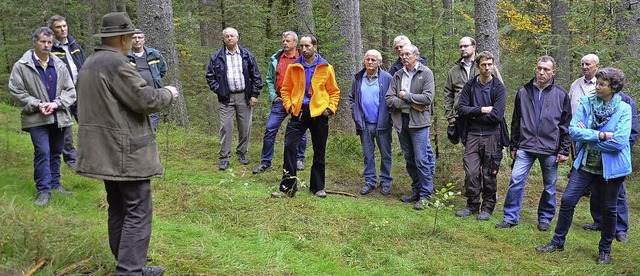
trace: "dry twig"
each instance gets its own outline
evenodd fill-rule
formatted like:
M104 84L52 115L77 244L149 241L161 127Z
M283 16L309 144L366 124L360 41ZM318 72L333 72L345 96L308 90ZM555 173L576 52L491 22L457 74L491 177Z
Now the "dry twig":
M26 276L30 276L32 275L40 269L43 267L46 262L46 259L42 258L40 260L39 258L38 264L24 275Z

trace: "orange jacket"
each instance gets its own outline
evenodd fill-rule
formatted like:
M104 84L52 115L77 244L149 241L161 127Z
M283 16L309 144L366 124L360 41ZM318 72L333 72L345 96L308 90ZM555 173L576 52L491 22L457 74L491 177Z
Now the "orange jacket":
M309 105L311 117L319 117L328 107L332 112L335 116L340 98L340 90L336 81L334 68L324 60L322 58L315 69L311 82L310 92L312 95ZM297 60L288 66L282 86L281 91L281 95L284 108L289 113L295 116L299 116L305 92L306 81L304 68L300 62Z

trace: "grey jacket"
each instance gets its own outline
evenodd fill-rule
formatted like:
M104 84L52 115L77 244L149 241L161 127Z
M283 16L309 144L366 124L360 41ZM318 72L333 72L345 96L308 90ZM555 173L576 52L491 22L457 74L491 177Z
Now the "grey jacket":
M424 65L418 62L417 67L417 71L412 79L410 91L406 92L404 99L400 99L397 95L401 89L402 77L404 70L400 70L394 74L389 89L386 94L386 102L391 111L391 114L393 126L396 131L400 132L402 128L402 109L409 109L409 128L418 128L429 127L431 124L431 110L435 87L434 76L432 71ZM428 107L423 111L419 111L411 108L411 103Z
M15 101L17 106L21 108L21 118L22 130L28 131L29 128L51 124L55 123L55 119L53 115L46 116L42 114L38 108L38 104L45 102L55 102L58 106L55 112L59 129L73 125L69 109L76 99L76 91L71 77L64 62L52 54L49 54L49 58L53 60L57 76L56 93L56 99L50 99L45 86L33 62L33 49L27 51L23 55L14 65L9 80L9 90Z
M81 92L78 98L79 117L77 171L80 175L99 179L115 181L127 181L144 180L162 176L162 169L156 143L156 138L147 114L160 111L172 103L172 93L166 88L155 89L147 84L134 67L129 64L128 58L115 49L105 45L99 45L84 64L78 76L77 87Z

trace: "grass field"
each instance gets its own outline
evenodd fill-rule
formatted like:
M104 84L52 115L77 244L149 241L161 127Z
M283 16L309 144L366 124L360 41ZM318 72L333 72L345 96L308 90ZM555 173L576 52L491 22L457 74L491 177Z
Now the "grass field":
M165 167L165 178L152 181L154 204L153 233L149 253L151 264L165 266L167 275L587 275L640 274L640 252L636 247L640 241L638 178L636 173L627 181L630 210L630 244L613 243L612 265L595 265L599 233L582 230L580 225L591 222L586 198L579 204L564 252L542 255L534 250L535 246L547 244L553 233L536 230L536 207L542 187L539 166L535 165L530 175L520 225L510 229L498 230L493 226L502 220L502 206L510 172L508 162L503 162L499 178L499 203L490 222L479 222L474 217L456 218L452 212L464 206L464 197L456 197L454 210L440 211L437 226L433 232L435 209L416 211L398 200L400 195L409 191L409 180L397 141L394 141L394 155L392 196L385 197L376 192L367 196L349 197L335 194L321 200L302 189L294 199L273 200L268 195L277 189L281 172L276 169L260 175L252 175L251 171L259 162L263 121L257 120L253 127L249 166L243 166L234 158L228 171L218 172L216 129L206 133L186 132L174 126L160 125L158 144ZM107 211L104 187L100 181L79 176L66 166L62 170L63 187L75 193L69 197L54 194L47 208L36 207L32 167L33 149L28 134L20 131L18 109L0 103L0 259L0 275L23 275L43 260L47 261L34 275L53 275L58 273L102 275L113 274L115 263L108 247L106 223ZM355 136L331 133L327 156L327 188L356 194L363 182L360 144ZM462 185L461 147L441 140L437 165L437 188L453 181L460 192ZM568 163L560 166L558 191L565 189ZM276 145L275 168L280 168L282 160L282 132ZM299 173L300 179L308 181L309 169ZM309 146L308 157L313 153Z

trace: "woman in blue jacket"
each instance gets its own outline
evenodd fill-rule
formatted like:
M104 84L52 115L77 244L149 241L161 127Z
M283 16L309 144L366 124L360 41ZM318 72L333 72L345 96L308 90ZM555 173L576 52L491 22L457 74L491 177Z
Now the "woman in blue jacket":
M535 248L538 252L547 253L564 250L564 244L573 219L574 209L581 196L593 183L595 188L602 194L600 201L602 208L603 217L597 264L607 264L611 261L610 257L611 245L615 236L617 209L617 196L626 176L632 173L629 139L632 118L630 105L621 100L619 93L622 89L626 80L621 70L613 68L603 68L596 73L596 93L579 98L579 106L571 122L569 130L570 136L576 143L578 155L573 164L575 169L562 196L559 217L554 236L549 244Z

